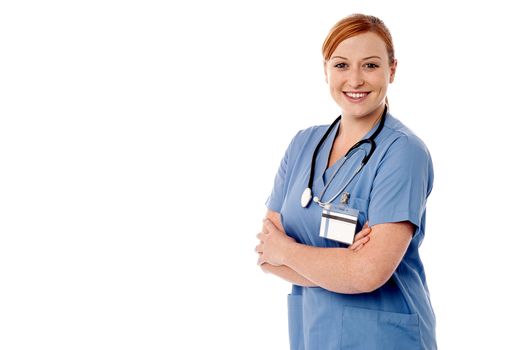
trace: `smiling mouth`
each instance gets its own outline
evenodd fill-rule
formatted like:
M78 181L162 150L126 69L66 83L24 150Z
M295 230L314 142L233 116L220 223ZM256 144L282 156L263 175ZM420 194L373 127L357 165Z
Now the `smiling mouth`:
M366 98L366 96L371 92L344 92L344 93L350 100L358 102Z

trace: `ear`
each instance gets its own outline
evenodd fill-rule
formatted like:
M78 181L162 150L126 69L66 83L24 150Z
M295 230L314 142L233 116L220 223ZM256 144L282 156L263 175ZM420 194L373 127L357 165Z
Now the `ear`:
M325 82L328 83L327 67L327 63L328 62L324 61L324 68Z
M393 83L395 76L397 65L397 61L395 58L392 64L391 63L390 72L389 83Z

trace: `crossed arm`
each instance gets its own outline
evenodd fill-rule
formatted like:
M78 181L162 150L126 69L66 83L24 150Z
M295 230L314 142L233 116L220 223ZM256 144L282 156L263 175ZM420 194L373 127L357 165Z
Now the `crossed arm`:
M356 236L355 243L348 248L322 248L305 245L296 242L285 233L280 221L280 214L268 209L262 232L256 236L261 241L256 247L259 257L258 263L265 272L269 272L283 278L292 283L308 287L319 286L335 292L349 294L361 293L373 291L383 285L391 276L400 262L408 247L415 227L408 221L393 223L378 224L370 228L366 227Z

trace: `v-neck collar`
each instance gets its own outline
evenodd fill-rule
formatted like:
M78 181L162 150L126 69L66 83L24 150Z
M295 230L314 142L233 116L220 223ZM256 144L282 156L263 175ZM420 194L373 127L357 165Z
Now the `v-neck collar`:
M344 157L340 157L335 163L328 167L330 157L334 144L335 139L340 127L341 118L331 132L325 141L319 153L319 160L323 160L320 162L316 161L317 164L323 164L323 168L317 167L315 174L318 177L315 177L315 181L317 180L321 181L322 189L326 184L326 180L330 178L335 169L339 167L341 162L344 161ZM361 139L362 140L369 138L376 131L380 124L381 118L373 126ZM389 115L388 112L385 117L387 122Z

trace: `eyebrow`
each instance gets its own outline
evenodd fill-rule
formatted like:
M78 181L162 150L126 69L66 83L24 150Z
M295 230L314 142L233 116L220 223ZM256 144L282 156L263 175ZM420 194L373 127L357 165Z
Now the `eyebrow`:
M372 58L376 58L381 60L381 57L377 56L369 56L362 59L363 60L367 60ZM330 60L338 58L340 59L344 59L347 60L347 58L342 56L334 56L330 58Z

